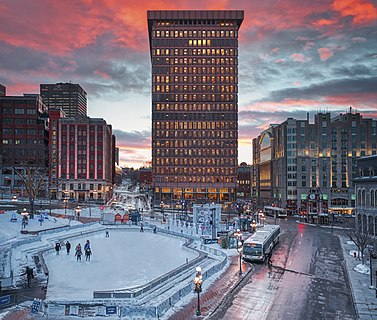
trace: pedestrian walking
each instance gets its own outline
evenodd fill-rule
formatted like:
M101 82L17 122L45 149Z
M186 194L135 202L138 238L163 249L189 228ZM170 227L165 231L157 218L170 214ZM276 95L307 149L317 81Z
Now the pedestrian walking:
M157 230L156 226L154 226L153 231L155 234Z
M65 245L66 247L67 255L70 253L71 245L69 241L67 241Z
M33 269L27 266L25 272L20 275L26 275L27 277L27 282L29 289L31 286L31 281L34 277L34 274Z
M75 251L76 261L81 261L82 252L80 242L76 247Z
M144 232L143 223L141 223L141 225L140 232Z
M85 250L85 259L86 261L90 261L90 257L92 254L90 247L89 249Z
M269 267L272 267L272 259L271 261L272 254L273 253L269 252L267 258L268 258L267 261Z
M56 242L55 247L56 255L59 255L59 252L61 248L61 246L59 242Z
M88 240L87 240L84 246L84 251L88 250L89 249L90 250L91 249L90 245L90 241Z
M107 228L105 232L105 237L109 237L109 232Z

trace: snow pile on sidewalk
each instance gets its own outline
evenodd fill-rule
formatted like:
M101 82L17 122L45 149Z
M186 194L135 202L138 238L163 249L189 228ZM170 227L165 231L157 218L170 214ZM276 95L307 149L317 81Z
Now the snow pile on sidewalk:
M370 272L369 266L368 268L367 266L362 264L358 264L355 268L354 266L354 271L355 271L362 274L369 274Z

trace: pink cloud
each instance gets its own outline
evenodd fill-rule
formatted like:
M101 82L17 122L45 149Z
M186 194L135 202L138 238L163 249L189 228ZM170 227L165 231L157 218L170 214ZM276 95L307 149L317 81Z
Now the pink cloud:
M306 61L307 61L307 59L303 54L299 53L294 53L290 55L290 57L293 61L297 62L301 62L302 63Z
M332 20L326 19L320 19L318 20L313 22L312 25L318 28L319 27L327 26L332 25L337 22Z
M95 70L94 72L95 74L100 76L105 79L111 79L111 76L108 74L99 70Z
M319 52L320 58L323 61L329 60L328 59L333 56L333 52L328 48L319 48L318 50L317 48L318 54Z
M375 5L371 2L367 0L334 0L332 5L333 9L339 12L342 17L350 16L353 17L353 23L356 24L367 23L372 22L377 20L377 9Z

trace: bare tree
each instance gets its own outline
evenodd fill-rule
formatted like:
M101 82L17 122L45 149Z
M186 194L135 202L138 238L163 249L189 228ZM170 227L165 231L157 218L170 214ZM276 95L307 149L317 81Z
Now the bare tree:
M30 208L30 215L32 219L35 213L34 208L34 204L35 200L40 193L47 190L48 182L48 175L47 168L44 163L36 164L35 161L26 161L24 162L19 162L19 164L13 167L14 171L18 176L21 180L24 186L29 198Z
M347 227L345 230L347 237L355 244L358 249L358 257L359 259L361 254L361 258L362 264L365 264L364 256L364 252L368 245L374 244L373 243L373 237L370 233L369 231L370 225L369 228L366 226L363 227L361 223L357 223L353 220L348 223L347 222Z

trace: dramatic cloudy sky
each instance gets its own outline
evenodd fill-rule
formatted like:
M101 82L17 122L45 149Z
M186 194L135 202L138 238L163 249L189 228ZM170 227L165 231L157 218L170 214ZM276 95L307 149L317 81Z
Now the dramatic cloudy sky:
M327 111L336 114L352 107L369 117L377 117L377 0L369 0L184 0L140 0L136 1L114 0L8 0L0 2L0 83L6 86L8 95L39 92L39 84L71 81L80 84L88 93L88 116L103 118L112 125L120 148L122 165L138 167L151 158L150 143L151 120L150 91L150 63L146 11L156 9L241 9L245 11L245 19L240 30L239 53L239 162L251 163L251 140L270 124L284 121L287 117L306 118L306 112L310 113L311 119L316 111Z

